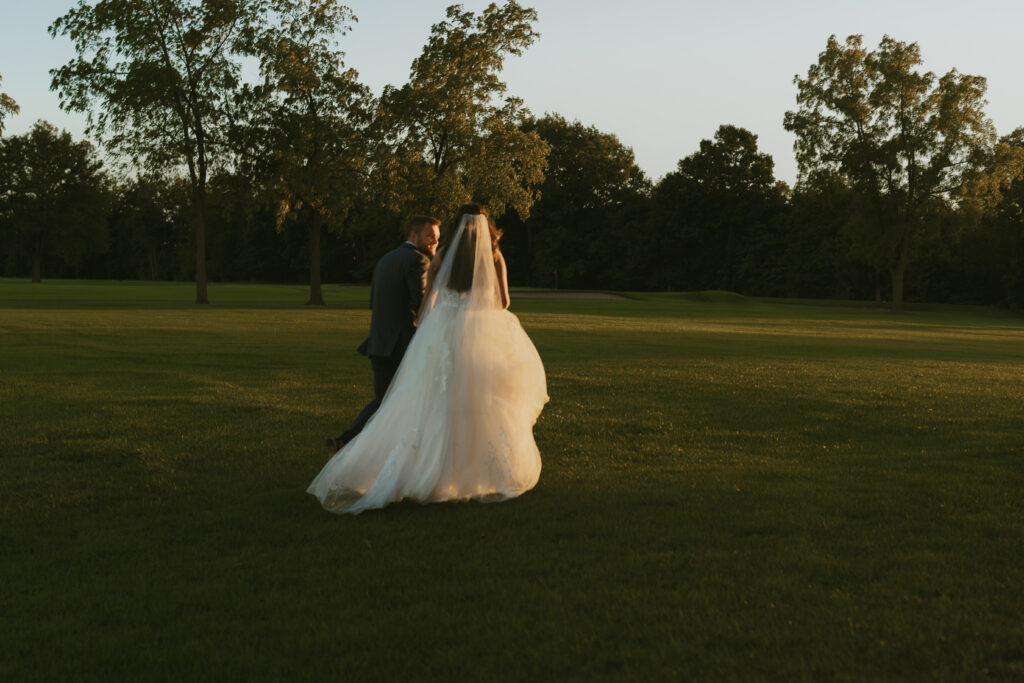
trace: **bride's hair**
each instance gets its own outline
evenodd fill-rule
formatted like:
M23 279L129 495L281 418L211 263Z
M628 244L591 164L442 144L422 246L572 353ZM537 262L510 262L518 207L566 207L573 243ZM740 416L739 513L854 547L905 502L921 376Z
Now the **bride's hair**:
M467 232L459 241L456 251L453 255L453 261L448 283L450 289L460 292L469 291L472 287L476 246L476 232ZM489 228L493 258L497 262L499 251L499 241L503 233L497 229L485 206L475 203L467 203L460 207L453 218L445 227L440 237L438 247L438 264L442 260L457 232L464 215L481 215L486 217Z

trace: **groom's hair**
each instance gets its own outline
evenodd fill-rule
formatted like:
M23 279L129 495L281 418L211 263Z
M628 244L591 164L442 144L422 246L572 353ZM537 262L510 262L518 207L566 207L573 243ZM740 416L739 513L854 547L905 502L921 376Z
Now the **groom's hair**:
M427 225L436 225L440 226L441 222L440 220L434 217L425 215L418 215L410 218L406 224L406 235L408 235L422 231Z

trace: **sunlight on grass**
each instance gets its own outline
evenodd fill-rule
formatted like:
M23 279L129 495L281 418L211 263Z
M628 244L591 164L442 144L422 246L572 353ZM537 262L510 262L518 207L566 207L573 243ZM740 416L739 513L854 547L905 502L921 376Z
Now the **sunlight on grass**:
M41 289L0 282L0 516L0 626L8 636L0 654L0 677L54 679L152 676L265 678L301 671L311 678L411 677L507 679L677 676L688 679L821 679L971 678L978 670L1009 679L1023 672L1024 540L1024 320L988 310L942 309L896 318L870 308L660 295L617 301L515 299L513 307L545 360L551 398L535 429L545 466L537 489L504 504L399 505L354 518L327 516L303 490L324 460L321 442L349 420L371 395L370 365L354 351L369 326L366 288L327 287L328 308L305 308L302 287L215 285L210 309L191 306L188 285L52 283ZM501 667L482 655L496 641L505 648ZM389 656L395 641L403 642L407 658Z

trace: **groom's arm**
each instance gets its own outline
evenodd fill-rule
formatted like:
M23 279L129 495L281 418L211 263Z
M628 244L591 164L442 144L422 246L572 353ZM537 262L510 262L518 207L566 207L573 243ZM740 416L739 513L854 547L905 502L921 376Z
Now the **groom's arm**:
M426 285L427 273L427 268L429 264L428 259L417 252L417 259L411 259L409 264L406 269L405 277L411 310L418 312L422 302Z

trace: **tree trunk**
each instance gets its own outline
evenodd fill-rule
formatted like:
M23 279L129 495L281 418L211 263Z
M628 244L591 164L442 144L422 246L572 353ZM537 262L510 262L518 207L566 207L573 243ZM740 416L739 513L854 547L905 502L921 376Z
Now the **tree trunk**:
M529 221L524 221L527 237L527 259L529 279L530 286L537 286L536 265L534 260L533 235L533 229Z
M891 312L895 314L900 314L904 313L904 276L907 263L907 247L904 241L901 246L898 260L895 266L891 270L893 288L892 295L892 305Z
M892 282L892 303L891 312L895 314L900 314L904 313L904 278L905 266L902 262L891 270Z
M33 235L32 244L32 283L41 283L41 266L43 250L43 241L41 233L37 233Z
M208 304L206 261L205 188L195 190L193 197L195 226L196 248L196 304Z
M324 305L321 287L320 257L321 235L321 221L318 216L314 216L310 224L310 295L306 305Z

